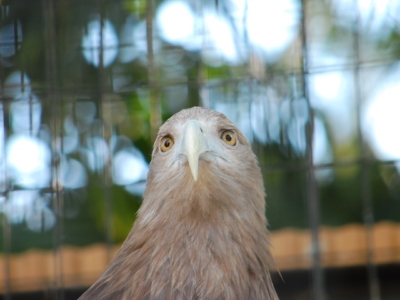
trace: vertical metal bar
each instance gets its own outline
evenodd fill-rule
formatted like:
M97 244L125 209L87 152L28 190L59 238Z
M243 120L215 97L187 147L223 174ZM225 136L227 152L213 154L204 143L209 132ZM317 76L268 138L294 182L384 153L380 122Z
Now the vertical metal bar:
M47 105L51 111L49 124L51 129L52 173L51 185L52 189L52 207L55 213L59 213L59 217L53 231L53 244L54 274L54 287L53 295L54 299L64 300L65 296L64 291L61 246L62 248L63 225L62 214L64 205L62 196L60 192L61 188L58 178L59 176L59 159L58 154L62 150L60 145L56 143L61 127L60 122L61 114L60 107L61 103L58 89L57 56L57 36L55 30L56 26L55 9L56 2L53 0L43 0L44 12L45 35L46 49L46 65Z
M146 10L146 25L147 47L148 71L148 75L150 99L150 115L151 137L153 142L157 135L158 129L162 123L161 106L159 91L159 88L157 84L157 72L155 64L154 56L153 39L153 25L154 5L153 0L148 0Z
M198 59L197 81L199 96L199 101L198 105L201 106L205 106L209 101L208 97L209 93L209 89L205 83L206 83L208 75L207 70L205 67L200 55L199 54ZM198 13L200 17L204 19L204 11L203 6L204 8L204 3L202 0L198 0L194 2L196 12ZM200 22L196 22L196 30L200 33L205 34L204 30L204 26L205 25ZM205 89L207 90L206 93L205 93ZM205 95L206 94L207 94L206 98ZM204 43L204 38L203 41Z
M29 107L29 133L32 137L33 133L33 106L34 104L32 95L29 95L29 99L28 103Z
M196 59L195 66L194 64L193 69L188 69L186 73L187 77L188 93L188 105L191 106L198 106L201 102L201 89L203 82L202 76L203 70L204 69L202 61L200 57L200 55L198 55Z
M102 171L102 176L103 186L105 198L104 197L105 211L106 242L107 254L107 262L111 261L112 257L113 243L113 221L112 217L113 201L110 176L111 172L109 164L105 164ZM102 121L102 110L104 98L106 93L105 88L107 85L105 77L104 58L103 60L104 52L104 27L104 9L103 0L99 0L98 4L99 6L100 17L99 46L99 70L98 74L99 78L98 85L98 106L99 116ZM105 137L105 133L104 122L102 122L101 133L104 139ZM105 157L103 155L103 160Z
M3 164L4 162L3 167L0 171L0 176L2 177L0 180L0 192L4 195L2 196L6 196L7 186L8 188L7 179L6 157L5 145L6 141L6 136L5 115L5 106L3 101L1 101L0 104L0 146L1 144L0 153L0 158L4 159Z
M112 211L113 207L112 182L110 176L112 170L112 166L111 161L109 163L105 163L103 169L102 174L104 186L105 202L105 216L106 234L107 256L107 261L110 262L112 258L113 250L113 215ZM105 136L104 123L102 126L102 136L105 137ZM105 160L105 154L101 159Z
M4 276L4 295L3 293L4 300L11 300L11 284L10 280L11 276L11 268L10 264L11 254L11 235L12 229L11 225L6 216L4 211L2 215L3 239L3 250L4 270L3 268ZM1 182L0 191L3 197L7 197L8 184L7 183L7 170L5 166L6 162L5 147L6 138L5 125L5 109L2 101L0 104L0 135L1 155L4 161L4 167L1 171L0 175L2 178Z
M17 54L18 48L18 37L19 39L18 32L18 22L17 18L14 18L14 45L15 55ZM1 0L0 3L1 5Z
M4 300L10 300L11 298L11 284L10 280L11 274L10 262L11 256L11 229L12 231L11 225L8 221L6 216L3 214L2 218L3 234L3 248L4 270L3 268L4 276Z
M4 300L11 300L11 267L10 262L11 258L12 244L11 238L12 234L12 227L4 211L2 217L2 248L4 264L3 273L4 271L4 295L3 293ZM5 101L0 103L0 134L1 156L3 160L4 168L0 170L1 174L0 175L2 178L0 188L0 192L3 197L5 197L5 205L7 204L8 198L9 187L7 175L6 160L6 156L5 145L6 139L5 108ZM18 43L17 20L15 17L14 22L14 43L15 53L17 53ZM0 65L1 74L1 78L4 83L4 68ZM2 13L2 17L3 19L6 15L4 6L1 6Z
M325 284L324 273L321 262L321 254L319 240L320 214L318 187L314 176L313 165L313 144L314 122L314 115L311 106L309 97L308 84L309 69L308 64L309 60L308 53L307 26L306 24L307 14L307 0L301 0L301 30L302 52L302 59L301 64L302 68L303 92L308 106L309 120L306 126L306 141L307 145L306 154L306 162L308 167L306 173L306 190L310 227L312 239L312 267L313 299L318 300L328 299L325 292Z
M360 70L360 26L358 1L356 0L353 2L356 7L355 17L353 25L353 43L355 59L354 69L353 71L355 91L355 97L357 109L356 111L357 117L357 128L361 159L361 172L360 176L361 184L361 193L363 208L363 220L366 232L367 258L367 270L369 286L370 300L381 300L380 287L377 270L374 260L373 243L373 232L374 220L371 193L371 178L370 161L365 140L363 134L361 127L361 120L362 102L363 98L361 93Z

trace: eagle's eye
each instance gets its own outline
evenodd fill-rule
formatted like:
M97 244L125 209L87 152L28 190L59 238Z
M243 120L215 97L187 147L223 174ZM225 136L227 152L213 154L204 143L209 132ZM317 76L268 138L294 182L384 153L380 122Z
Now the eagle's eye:
M231 130L227 130L222 133L221 138L224 142L231 146L235 146L236 144L236 140L237 140L235 132L234 132Z
M166 136L162 138L161 143L161 150L162 152L166 152L170 150L174 144L174 143L173 139L169 136Z

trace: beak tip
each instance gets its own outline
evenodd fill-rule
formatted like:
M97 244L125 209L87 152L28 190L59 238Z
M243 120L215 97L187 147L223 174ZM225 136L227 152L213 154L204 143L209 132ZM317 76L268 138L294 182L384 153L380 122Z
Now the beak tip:
M194 162L196 163L189 163L191 172L193 177L194 181L197 181L198 177L198 167L197 163L199 162Z

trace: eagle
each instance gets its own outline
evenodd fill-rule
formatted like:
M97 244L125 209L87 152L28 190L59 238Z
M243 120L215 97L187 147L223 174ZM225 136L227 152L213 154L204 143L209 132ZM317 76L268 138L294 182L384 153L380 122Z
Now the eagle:
M145 193L133 227L119 251L96 282L81 296L80 300L95 299L156 300L173 299L190 300L194 299L249 300L278 300L272 281L270 271L274 266L274 260L270 252L269 235L265 213L265 190L259 165L248 141L234 123L221 113L201 107L194 107L177 112L161 126L154 144Z

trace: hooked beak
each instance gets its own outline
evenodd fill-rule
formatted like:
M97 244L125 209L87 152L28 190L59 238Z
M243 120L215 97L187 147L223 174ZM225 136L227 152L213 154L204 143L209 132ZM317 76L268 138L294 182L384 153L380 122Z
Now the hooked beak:
M199 160L200 155L208 150L208 144L206 139L201 129L200 125L197 121L193 120L189 120L186 124L184 129L184 133L181 152L182 154L186 155L192 175L196 182L198 178Z

